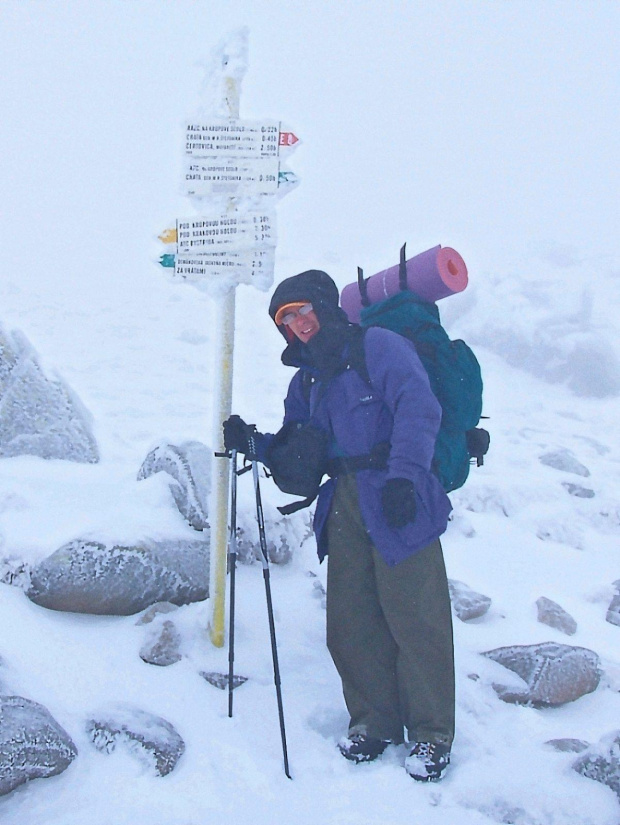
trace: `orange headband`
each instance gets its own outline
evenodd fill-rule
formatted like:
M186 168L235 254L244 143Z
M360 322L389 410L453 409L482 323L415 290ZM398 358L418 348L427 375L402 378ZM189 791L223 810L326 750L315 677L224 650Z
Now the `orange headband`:
M309 301L299 301L287 303L281 306L277 311L274 318L276 325L281 325L281 320L283 316L293 309L297 309L309 303Z

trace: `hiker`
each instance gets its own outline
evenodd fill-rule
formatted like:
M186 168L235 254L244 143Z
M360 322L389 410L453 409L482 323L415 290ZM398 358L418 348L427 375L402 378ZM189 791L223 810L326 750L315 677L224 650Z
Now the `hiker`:
M407 772L418 781L438 780L449 763L454 731L454 669L451 612L448 586L439 536L444 532L452 505L430 467L442 411L413 345L399 334L375 327L365 330L349 322L340 306L337 285L324 271L310 270L284 280L275 290L268 310L287 343L281 361L297 369L287 392L283 428L275 435L261 433L234 414L224 424L225 449L254 455L278 476L313 474L324 443L325 455L317 474L331 476L320 488L313 522L320 560L329 554L327 582L327 645L341 679L350 721L348 734L337 747L345 758L359 764L377 759L390 744L408 743ZM355 367L364 358L370 386Z

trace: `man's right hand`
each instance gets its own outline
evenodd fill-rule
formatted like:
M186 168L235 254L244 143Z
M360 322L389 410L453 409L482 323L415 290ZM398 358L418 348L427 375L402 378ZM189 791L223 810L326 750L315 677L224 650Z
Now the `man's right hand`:
M244 454L250 453L249 440L256 431L255 425L248 425L239 415L232 415L223 423L224 445L227 452L234 450Z

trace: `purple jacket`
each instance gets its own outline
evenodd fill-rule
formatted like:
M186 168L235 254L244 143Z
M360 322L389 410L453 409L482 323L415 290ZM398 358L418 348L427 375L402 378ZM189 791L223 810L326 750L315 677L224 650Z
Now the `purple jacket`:
M441 417L441 408L431 390L426 372L412 344L400 335L377 327L367 329L364 340L366 363L371 386L351 368L336 376L325 389L318 380L312 386L308 401L304 395L301 368L291 381L285 403L284 423L306 421L312 416L314 423L332 436L332 456L358 456L370 453L376 444L390 442L389 466L384 470L361 470L357 475L361 514L372 541L388 564L394 565L428 545L445 531L451 507L450 500L430 468ZM408 478L414 483L417 497L417 514L414 522L397 529L388 527L382 514L381 489L389 478ZM322 561L328 551L325 527L335 487L335 479L330 479L321 486L314 519L319 557Z

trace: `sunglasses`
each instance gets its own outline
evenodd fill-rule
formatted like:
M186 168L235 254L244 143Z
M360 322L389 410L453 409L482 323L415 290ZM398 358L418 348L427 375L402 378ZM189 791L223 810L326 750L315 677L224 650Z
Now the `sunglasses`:
M303 304L297 311L290 311L283 315L280 319L280 323L286 325L290 325L298 316L305 316L313 310L313 307L311 303Z

